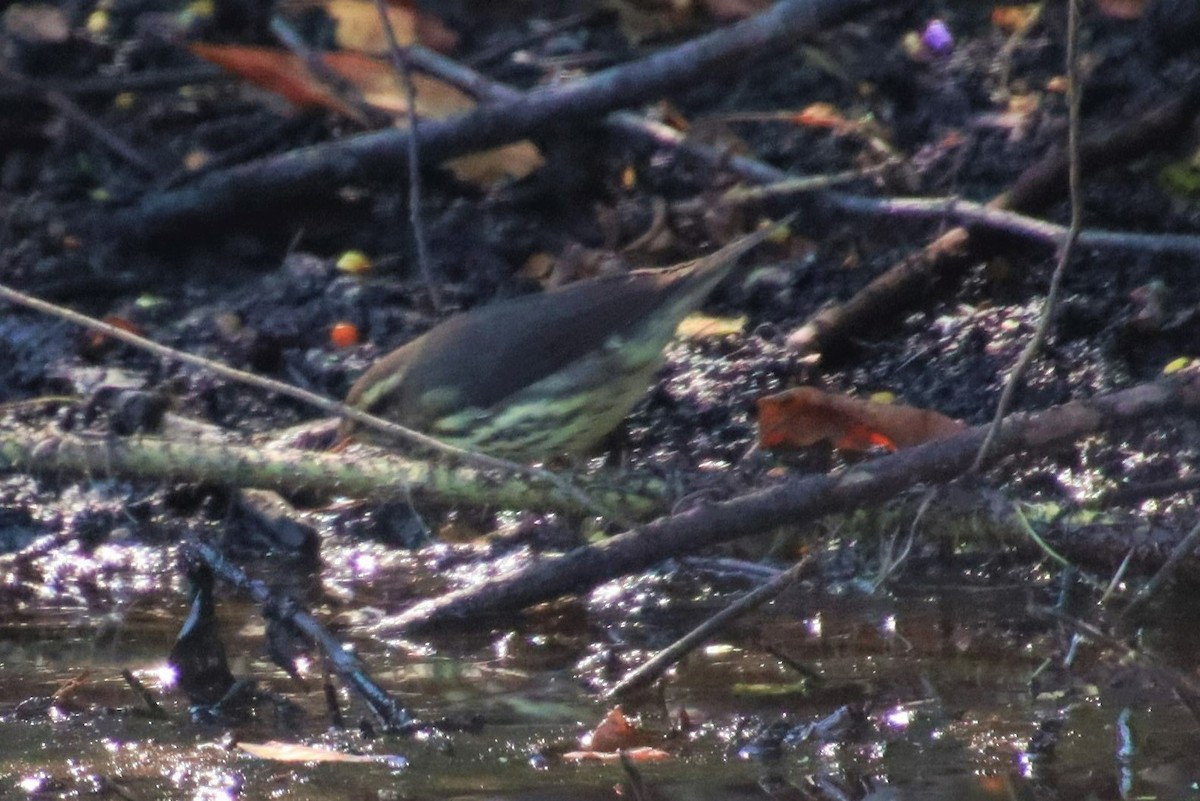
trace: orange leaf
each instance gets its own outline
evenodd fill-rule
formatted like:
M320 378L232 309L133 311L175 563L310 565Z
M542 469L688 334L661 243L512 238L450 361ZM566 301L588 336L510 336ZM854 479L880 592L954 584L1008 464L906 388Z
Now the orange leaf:
M850 124L834 105L826 102L818 102L810 105L794 115L793 120L798 124L812 127L840 129Z
M1040 16L1040 3L1032 3L1023 5L995 6L991 13L991 20L992 24L1006 34L1012 34L1025 29Z
M279 95L300 108L325 108L361 121L358 111L343 101L310 74L302 60L284 51L260 47L191 43L188 48L197 56L211 62L257 86Z
M284 51L258 47L227 46L196 43L189 46L193 53L262 88L280 95L297 106L324 108L362 122L360 113L330 90L310 73L302 60ZM335 52L322 55L325 65L358 88L366 102L399 118L407 113L406 98L392 65L387 61L352 52ZM531 143L524 141L450 160L446 165L463 180L486 186L502 177L522 178L541 166L543 161L540 151ZM475 100L449 84L421 74L413 74L417 112L420 117L440 118L467 112L475 106Z
M965 424L930 410L900 405L882 404L825 392L811 387L801 387L758 399L759 445L766 449L803 448L828 439L838 448L849 450L865 450L877 446L895 450L950 436L965 429Z
M80 348L81 354L89 358L98 358L117 342L108 333L101 331L88 331L82 341ZM141 336L145 336L145 331L136 323L126 318L115 315L108 315L103 318L103 322L121 330Z
M634 746L641 735L640 731L628 720L620 706L616 706L607 713L605 717L595 729L581 738L581 744L585 749L596 752L614 752Z
M299 107L322 107L353 118L358 118L358 112L347 104L310 73L302 60L287 51L261 47L194 43L189 46L193 53L262 88L280 95ZM353 52L334 52L322 54L322 59L329 68L356 87L368 103L398 116L407 113L406 99L393 66L387 61ZM413 74L417 103L417 114L426 117L443 117L470 110L476 104L469 96L448 84L421 74Z

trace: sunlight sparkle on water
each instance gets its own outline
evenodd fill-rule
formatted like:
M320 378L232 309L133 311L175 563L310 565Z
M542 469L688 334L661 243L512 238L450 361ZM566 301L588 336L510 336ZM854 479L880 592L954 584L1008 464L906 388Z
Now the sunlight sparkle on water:
M379 570L379 562L375 555L371 553L360 552L355 554L350 561L351 568L355 576L361 577L372 576Z
M18 782L18 787L23 791L30 795L40 792L49 784L50 776L44 773L39 773L24 777Z
M889 726L896 729L904 729L911 725L913 718L913 714L911 710L902 707L898 707L885 714L884 719Z
M591 595L591 601L599 606L614 602L623 596L625 589L620 581L611 581L594 588Z
M197 785L191 797L196 801L232 801L239 796L242 780L238 774L214 769L192 770L182 766L170 773L170 779L177 785L192 784Z
M178 676L176 669L168 663L163 664L146 669L145 673L157 680L158 684L161 689L168 689L172 688L177 684Z

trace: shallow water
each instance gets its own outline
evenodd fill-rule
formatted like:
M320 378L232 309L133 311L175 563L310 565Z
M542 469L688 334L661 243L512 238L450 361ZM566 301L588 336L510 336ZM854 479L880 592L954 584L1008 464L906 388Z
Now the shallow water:
M584 799L612 797L625 777L619 764L573 764L561 758L612 706L597 694L614 678L738 594L729 581L648 577L596 590L586 602L561 604L503 628L478 628L415 641L384 641L370 635L370 620L432 577L412 578L435 563L453 574L447 551L423 560L364 547L344 549L318 579L292 581L362 657L372 675L423 721L476 719L477 729L407 736L365 736L358 726L367 710L340 690L348 730L331 730L317 670L301 688L265 658L258 610L222 591L218 597L221 628L234 674L281 693L305 709L300 722L283 722L264 704L250 720L221 724L192 722L185 700L161 685L162 666L187 609L168 553L142 546L108 547L97 554L47 557L9 573L0 636L0 798L67 798L109 793L131 798L439 798ZM1069 635L1026 612L1043 591L994 584L980 589L911 588L892 597L796 591L734 626L672 670L661 692L625 704L640 719L648 742L673 754L669 760L639 767L651 794L665 799L814 798L1188 798L1200 777L1200 732L1170 690L1094 646L1084 646L1069 679L1044 672L1032 694L1030 677L1046 658L1059 654ZM377 757L373 762L286 762L249 755L235 744L283 741ZM781 731L821 720L840 709L863 710L862 726L830 738L765 743L759 733L773 724ZM1155 648L1180 667L1196 663L1193 627L1183 617L1154 631ZM119 674L128 668L160 695L169 718L151 719ZM86 672L82 687L55 704L43 699Z

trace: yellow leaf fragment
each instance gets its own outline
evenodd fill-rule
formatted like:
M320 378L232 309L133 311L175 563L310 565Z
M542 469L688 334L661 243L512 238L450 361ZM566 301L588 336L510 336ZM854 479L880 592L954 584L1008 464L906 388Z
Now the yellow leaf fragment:
M748 319L746 315L735 317L719 317L707 315L700 313L693 313L680 322L676 330L676 337L693 341L740 334L744 331Z
M1171 375L1187 368L1193 361L1187 357L1179 357L1166 364L1162 371L1163 375Z
M363 274L372 270L373 264L370 258L362 252L357 250L350 250L343 253L338 259L336 263L336 269L341 272L347 273L353 275Z

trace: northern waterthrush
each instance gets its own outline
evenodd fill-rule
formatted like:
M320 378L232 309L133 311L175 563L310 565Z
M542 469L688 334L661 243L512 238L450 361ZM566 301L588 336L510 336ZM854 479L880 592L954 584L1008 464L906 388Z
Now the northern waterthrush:
M585 453L618 426L648 388L663 358L663 350L681 320L701 303L744 253L766 239L776 225L738 239L707 256L669 268L641 270L579 281L561 288L496 303L451 317L409 343L381 358L356 381L346 399L347 404L456 445L496 456L530 461ZM367 433L345 420L341 433L362 436Z

